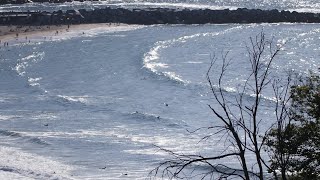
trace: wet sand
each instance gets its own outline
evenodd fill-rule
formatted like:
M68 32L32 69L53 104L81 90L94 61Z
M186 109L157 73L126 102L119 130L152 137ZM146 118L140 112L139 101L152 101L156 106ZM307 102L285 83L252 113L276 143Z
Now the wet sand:
M45 39L50 39L50 36L51 37L64 34L64 33L77 31L79 32L83 31L83 33L91 29L100 28L106 29L121 26L129 26L125 24L118 24L102 23L100 24L90 24L68 25L61 25L39 26L0 26L0 45L3 47L4 43L19 40L20 42L25 41L23 42L27 42L34 37L41 37Z

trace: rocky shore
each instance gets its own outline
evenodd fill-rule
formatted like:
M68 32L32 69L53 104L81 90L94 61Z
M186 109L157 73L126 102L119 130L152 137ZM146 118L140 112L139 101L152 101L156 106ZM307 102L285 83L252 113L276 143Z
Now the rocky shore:
M0 25L46 25L69 24L107 23L145 24L143 25L156 24L198 24L213 23L217 24L222 23L276 23L280 22L301 23L320 23L320 14L314 13L302 13L286 11L252 9L240 8L236 10L228 10L230 9L220 10L198 9L199 10L182 9L182 10L163 8L135 9L130 9L118 8L114 9L108 7L103 9L85 10L86 9L51 12L4 12L0 13Z

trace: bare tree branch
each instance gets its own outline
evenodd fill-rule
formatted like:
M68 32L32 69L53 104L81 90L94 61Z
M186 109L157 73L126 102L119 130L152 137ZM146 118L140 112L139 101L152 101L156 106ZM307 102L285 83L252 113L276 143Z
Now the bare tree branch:
M187 132L194 133L200 130L214 130L201 138L199 142L206 140L217 135L222 135L218 142L225 138L224 144L225 148L220 155L210 157L206 157L201 155L187 155L175 153L169 150L159 148L163 151L167 152L173 159L162 162L159 166L152 171L154 174L158 174L160 169L162 175L173 178L179 178L184 175L184 170L191 166L195 166L199 164L204 164L209 166L211 170L204 173L200 173L193 177L200 175L203 179L207 177L213 178L214 174L219 175L219 178L224 178L235 177L248 180L254 177L263 180L265 177L265 169L272 170L267 161L262 156L262 150L267 140L268 133L273 126L281 126L282 120L287 119L287 108L290 83L289 79L282 89L278 85L271 76L272 64L275 60L281 48L273 46L273 38L269 41L266 39L265 34L262 32L256 36L249 39L250 44L246 46L250 70L241 88L237 89L237 95L232 99L229 95L223 88L223 82L231 62L228 58L228 52L221 55L221 60L222 64L219 70L219 74L215 82L210 76L211 72L218 69L212 69L218 59L212 57L206 76L209 86L210 92L216 105L207 104L213 114L215 121L219 121L222 125L203 127ZM275 95L276 114L275 123L270 127L265 127L261 128L263 122L269 120L260 117L261 112L260 107L264 90L271 85ZM224 164L216 163L216 160L222 159L232 157L238 159L241 170L229 167ZM254 156L255 162L248 164L248 156ZM273 174L277 180L275 171L272 171ZM262 128L267 131L260 132Z

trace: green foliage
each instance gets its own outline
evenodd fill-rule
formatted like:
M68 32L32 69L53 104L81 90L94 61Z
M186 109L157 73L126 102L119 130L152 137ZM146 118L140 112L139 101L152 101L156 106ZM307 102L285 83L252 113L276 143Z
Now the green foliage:
M296 171L301 172L302 176L314 179L320 176L320 110L320 77L314 74L312 74L302 82L302 85L298 86L292 87L291 95L292 99L292 117L295 122L296 129L294 134L296 138L293 145L297 146L297 153L299 157L292 160L292 164L295 168Z
M291 90L292 104L293 110L296 110L293 112L295 116L294 119L302 122L303 123L311 121L319 121L320 117L320 77L316 75L311 73L310 77L307 77L306 80L301 80L301 85L297 86L293 86Z
M283 126L272 129L269 133L269 137L266 144L271 150L270 150L273 154L271 157L271 170L280 170L286 173L291 172L296 174L295 177L303 177L303 179L320 179L320 76L311 73L309 77L304 78L296 85L291 87L291 104L288 113L289 121Z

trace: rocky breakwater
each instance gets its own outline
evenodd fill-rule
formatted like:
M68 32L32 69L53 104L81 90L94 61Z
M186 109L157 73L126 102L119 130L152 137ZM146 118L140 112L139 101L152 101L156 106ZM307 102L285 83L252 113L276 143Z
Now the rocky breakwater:
M130 9L118 8L114 9L109 7L104 9L86 10L85 9L75 10L48 12L4 12L0 13L0 25L46 25L69 24L100 23L117 23L138 24L142 24L146 25L151 24L199 24L212 23L216 24L223 23L268 23L287 22L320 23L320 14L314 13L302 13L286 11L252 9L240 8L236 10L228 10L230 9L220 10L198 9L198 10L157 8L141 9Z

